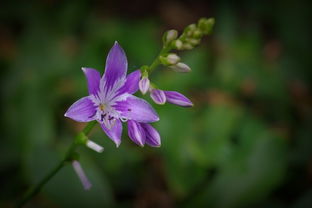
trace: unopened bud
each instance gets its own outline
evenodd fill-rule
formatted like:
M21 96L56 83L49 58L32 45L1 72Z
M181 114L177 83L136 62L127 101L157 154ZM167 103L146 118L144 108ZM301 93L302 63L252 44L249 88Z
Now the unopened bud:
M142 94L146 94L146 93L149 89L150 85L150 81L147 76L144 76L139 82L139 88L142 93Z
M192 37L192 38L199 39L201 38L203 34L202 34L201 30L197 29L193 32Z
M215 19L213 18L205 19L207 18L201 18L198 23L198 27L201 29L204 34L209 34L211 31L215 22Z
M191 24L187 26L185 30L188 31L192 31L196 30L196 24Z
M200 42L200 40L198 39L189 39L188 41L191 45L195 46L199 44Z
M176 64L180 61L180 57L177 55L173 53L172 53L168 55L167 58L167 59L171 66L172 65Z
M155 103L161 105L165 104L166 100L166 97L164 91L157 89L152 89L150 95L150 96Z
M196 24L191 24L187 26L184 31L183 35L187 37L191 37L193 34L193 33L197 28L196 29Z
M182 49L186 50L190 50L194 48L192 44L188 43L184 43L182 47Z
M163 39L164 44L167 44L171 42L177 38L178 34L179 33L175 30L170 30L168 31L164 34Z
M183 42L180 40L176 40L176 42L175 40L173 44L175 48L179 50L182 49L183 45Z
M162 64L167 65L173 65L177 64L180 60L180 57L173 53L168 54L165 58L164 56L160 56L159 59L160 60Z
M175 65L169 67L174 71L184 73L190 72L191 70L191 68L187 65L184 63L181 62Z

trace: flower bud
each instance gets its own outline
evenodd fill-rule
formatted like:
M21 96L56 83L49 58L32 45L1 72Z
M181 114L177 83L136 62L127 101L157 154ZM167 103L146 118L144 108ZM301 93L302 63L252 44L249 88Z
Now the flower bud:
M198 39L188 39L188 42L193 46L195 46L199 44L200 42L200 40Z
M204 34L209 34L211 31L215 22L215 19L213 18L208 18L210 19L205 18L201 18L198 23L198 26Z
M177 40L173 42L173 46L177 49L179 50L182 49L183 45L183 42L181 40Z
M192 44L188 43L184 43L182 47L182 49L186 50L190 50L194 48Z
M159 56L159 58L162 64L167 65L173 65L177 64L180 60L180 57L173 53L168 54L166 57L161 56L160 58Z
M164 44L167 44L171 42L177 38L178 34L179 33L175 30L170 30L168 31L164 34L163 39Z
M192 24L188 25L185 29L186 32L191 31L192 32L196 30L196 24Z
M197 29L193 32L192 37L192 38L199 39L204 35L202 33L201 30Z
M146 93L148 90L150 86L150 81L147 76L144 76L139 82L139 88L142 94L146 94Z
M172 65L176 64L180 61L180 57L173 53L172 53L167 56L168 62Z
M174 71L179 72L180 72L184 73L192 71L191 70L191 68L189 66L184 63L181 62L175 65L169 67Z
M175 91L164 91L164 94L165 92L167 102L184 107L192 107L193 105L193 103L186 97L180 93Z
M150 95L153 101L157 104L161 105L165 103L166 101L166 97L163 91L158 89L152 89Z

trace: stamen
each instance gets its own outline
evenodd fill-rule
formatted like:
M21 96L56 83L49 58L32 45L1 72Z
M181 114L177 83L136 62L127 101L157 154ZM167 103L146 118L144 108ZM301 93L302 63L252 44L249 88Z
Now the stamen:
M112 119L106 119L103 121L105 126L109 129L113 128L116 122L116 119L113 117L109 117Z
M105 113L106 114L101 114L101 121L103 122L104 119L107 114Z

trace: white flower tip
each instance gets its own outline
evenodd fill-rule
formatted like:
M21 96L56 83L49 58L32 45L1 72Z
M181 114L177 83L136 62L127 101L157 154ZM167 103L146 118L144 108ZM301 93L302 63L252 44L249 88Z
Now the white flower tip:
M116 143L116 148L120 148L119 147L121 143L122 142L116 142L115 145Z
M141 147L143 148L145 144L145 141L139 140L137 140L136 144L137 144Z
M153 146L155 148L160 148L161 146L161 144Z
M155 103L159 105L163 105L167 102L165 101L159 102L154 100Z
M114 43L114 45L119 45L118 41L116 40Z
M73 167L85 190L89 190L90 189L92 185L87 177L84 172L79 162L75 160L72 163Z
M101 146L90 140L88 140L86 144L86 146L95 151L99 153L103 152L104 150L105 149Z

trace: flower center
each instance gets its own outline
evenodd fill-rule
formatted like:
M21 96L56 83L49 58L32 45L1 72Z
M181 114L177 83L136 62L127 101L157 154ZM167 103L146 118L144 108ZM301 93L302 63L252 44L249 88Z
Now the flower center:
M103 111L106 109L106 105L104 104L100 104L99 107L100 110Z
M115 112L113 108L108 104L105 104L101 102L101 103L98 104L97 116L96 116L98 121L102 124L103 124L109 129L113 128L115 124L116 120L118 117Z

